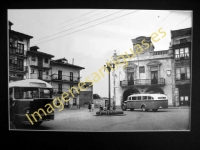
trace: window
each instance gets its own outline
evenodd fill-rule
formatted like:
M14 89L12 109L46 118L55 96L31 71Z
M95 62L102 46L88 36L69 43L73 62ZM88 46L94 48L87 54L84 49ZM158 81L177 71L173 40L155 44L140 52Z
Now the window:
M73 81L73 72L70 72L70 81Z
M186 79L190 79L190 67L184 67L180 68L176 68L176 79L180 79L178 80L183 79L181 80Z
M143 66L139 67L139 73L145 73L145 68L146 67Z
M143 100L147 100L147 96L143 96Z
M33 55L31 60L33 61L36 61L36 57L34 56Z
M31 69L31 73L33 74L34 73L34 69Z
M46 71L46 75L49 75L49 73L50 72Z
M131 98L130 96L128 100L131 100Z
M189 59L189 48L187 47L185 48L175 49L175 59L177 60L181 59L181 60L185 59Z
M46 63L48 63L48 58L45 58L44 61Z
M76 98L73 98L73 105L76 105Z
M58 84L58 91L61 92L62 92L62 84Z
M24 71L23 68L23 59L17 59L17 69L22 70L20 71Z
M132 100L136 100L136 97L132 97Z
M23 54L24 50L24 44L22 44L18 43L17 53Z
M141 96L138 96L137 100L141 100Z
M151 96L148 96L149 101L151 98Z

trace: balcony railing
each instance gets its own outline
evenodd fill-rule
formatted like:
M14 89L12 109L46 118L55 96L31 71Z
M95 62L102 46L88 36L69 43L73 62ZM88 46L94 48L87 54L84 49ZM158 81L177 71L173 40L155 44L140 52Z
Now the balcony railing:
M61 94L65 92L67 92L70 96L70 94L69 90L71 89L65 88L60 89L56 88L53 88L53 94ZM73 94L76 95L77 95L76 89L75 91L73 88Z
M165 85L165 79L163 78L159 78L161 79L154 79L156 80L150 79L137 79L133 81L134 80L126 80L120 81L120 86L144 86L159 85Z
M44 75L40 75L37 73L33 74L30 74L30 78L32 79L36 79L47 80L51 80L51 79L50 75L46 75L42 74Z
M9 70L17 71L21 71L28 72L28 66L22 66L24 67L16 66L11 65L10 67L9 65Z
M27 56L27 51L25 50L21 51L17 49L13 48L9 48L9 53L11 54L15 54L25 56Z
M66 81L79 82L79 78L77 77L71 77L67 75L58 76L58 74L54 74L53 76L52 74L52 80L59 80Z
M30 64L30 65L34 66L43 67L50 68L50 64L48 63L40 62L36 61L32 61L31 59Z

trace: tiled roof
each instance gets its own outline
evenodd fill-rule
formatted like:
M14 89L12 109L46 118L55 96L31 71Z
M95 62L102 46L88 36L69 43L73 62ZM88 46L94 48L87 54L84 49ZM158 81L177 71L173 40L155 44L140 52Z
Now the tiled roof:
M31 39L32 38L34 37L23 33L22 33L12 30L8 31L11 32L9 33L15 35L20 36Z

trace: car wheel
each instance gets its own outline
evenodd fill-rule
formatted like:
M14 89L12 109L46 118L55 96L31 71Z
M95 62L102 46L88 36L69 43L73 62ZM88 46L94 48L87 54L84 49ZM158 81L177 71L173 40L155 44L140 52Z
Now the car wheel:
M158 109L152 109L152 111L156 112Z
M142 111L146 111L146 109L144 105L141 107Z
M131 110L132 111L134 111L133 107Z

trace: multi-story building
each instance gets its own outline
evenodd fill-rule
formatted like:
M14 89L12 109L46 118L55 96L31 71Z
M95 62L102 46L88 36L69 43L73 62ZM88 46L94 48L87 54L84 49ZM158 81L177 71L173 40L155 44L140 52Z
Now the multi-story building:
M177 106L185 106L183 105L189 106L190 104L190 93L191 81L190 83L191 75L191 50L192 52L191 45L192 41L191 34L191 28L187 28L185 29L175 30L171 31L171 43L174 55L175 63L175 85L176 87L174 91L175 91L175 95L176 103Z
M79 95L76 91L75 89L76 88L78 89L78 84L80 81L80 70L85 69L85 68L72 64L68 63L67 59L63 58L55 60L53 60L51 62L52 71L51 74L51 84L53 88L53 97L60 97L63 92L67 92L70 93L69 90L72 89L72 93L74 93L74 95L73 100L71 100L67 102L63 102L65 105L65 107L70 108L74 106L80 107L79 106L80 102L79 101ZM75 87L74 89L71 87ZM80 94L80 91L79 92Z
M28 57L27 62L29 67L28 70L28 78L31 79L38 79L43 80L49 83L51 80L51 66L50 62L53 57L54 57L53 55L38 51L39 47L35 46L31 46L33 47L30 47L30 51L27 51L27 55Z
M151 41L151 37L140 36L135 39L132 39L133 47L133 51L136 57L130 58L133 54L130 53L126 55L121 55L128 61L128 65L123 62L125 62L123 58L115 52L113 56L114 60L118 59L120 63L114 67L116 68L114 72L113 81L115 81L114 90L115 95L114 95L116 106L120 106L122 102L126 100L129 95L136 93L156 93L167 94L169 102L167 103L170 105L174 105L174 97L172 92L174 83L173 80L174 71L173 66L174 66L173 59L173 55L172 50L166 50L154 51L154 46ZM146 50L143 51L139 54L137 54L136 49L138 48L137 43ZM142 43L143 39L149 46L147 49Z
M27 51L29 51L30 45L30 39L33 38L32 36L22 33L12 30L11 29L11 25L12 27L13 23L9 21L9 82L20 80L22 80L28 78L28 74L27 59Z

